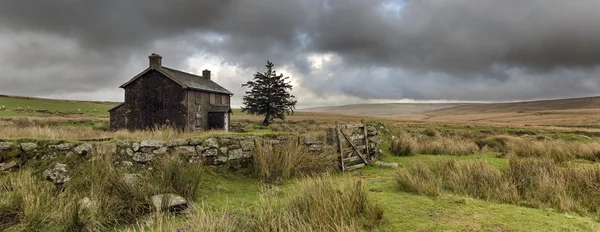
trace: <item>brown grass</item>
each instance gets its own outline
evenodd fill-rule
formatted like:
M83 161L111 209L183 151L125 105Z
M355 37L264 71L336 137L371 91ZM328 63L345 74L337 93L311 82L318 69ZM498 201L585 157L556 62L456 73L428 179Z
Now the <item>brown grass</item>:
M149 130L130 131L126 130L109 131L96 129L89 127L52 126L37 126L27 127L5 126L0 128L2 132L2 138L39 138L50 139L69 140L92 139L107 139L105 138L119 139L140 140L149 139L166 140L178 138L189 138L209 135L214 134L222 134L226 132L216 130L197 132L186 132L171 128L165 128Z
M298 144L298 141L289 141L284 144L276 144L274 145L258 143L253 155L253 161L258 177L268 182L295 177L310 175L333 171L337 168L337 156L333 151L327 150L320 152L310 152L306 146Z
M529 139L512 139L507 142L506 147L507 153L522 157L539 157L550 158L557 162L562 162L578 158L590 160L594 161L600 159L600 143L596 142L581 142L575 141L553 140L543 140L541 141Z
M278 231L353 231L375 230L381 222L383 215L383 209L368 199L364 184L360 179L349 184L339 185L329 176L302 179L294 190L288 192L285 201L277 197L265 195L259 205L247 212L212 211L206 208L200 208L193 214L187 217L185 221L177 220L165 215L156 215L156 224L149 229L141 225L127 231L177 231L181 230L190 231Z
M293 194L289 203L282 211L272 210L268 208L260 213L256 221L257 231L358 231L362 228L367 229L375 229L384 215L381 207L373 203L368 199L364 184L361 180L338 187L330 176L305 179L301 181L298 188Z
M443 160L430 167L425 167L421 165L416 165L410 168L398 170L395 177L399 187L403 191L435 196L443 190L487 200L506 203L517 204L532 207L550 207L562 211L572 211L583 214L593 214L598 216L600 211L600 164L585 166L568 164L560 165L548 158L520 158L512 155L509 159L510 168L501 171L482 161L465 161Z
M446 155L467 155L476 153L479 150L477 146L473 141L464 139L459 137L442 137L438 136L434 137L422 137L405 134L401 134L392 142L390 150L393 154L403 156L417 154Z

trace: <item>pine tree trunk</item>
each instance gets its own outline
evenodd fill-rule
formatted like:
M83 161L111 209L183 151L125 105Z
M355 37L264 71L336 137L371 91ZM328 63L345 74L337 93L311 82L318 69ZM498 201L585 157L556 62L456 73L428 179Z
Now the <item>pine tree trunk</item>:
M267 113L264 120L263 119L263 124L264 126L268 126L269 124L270 113Z

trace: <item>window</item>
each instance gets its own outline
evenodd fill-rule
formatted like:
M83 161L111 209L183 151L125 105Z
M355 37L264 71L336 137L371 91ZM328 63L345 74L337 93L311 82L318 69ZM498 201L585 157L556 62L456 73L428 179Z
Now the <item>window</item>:
M210 95L210 104L216 104L215 101L215 95L216 94L212 93Z
M230 104L229 101L229 96L227 95L221 95L222 100L221 103L221 104L225 105L229 105Z

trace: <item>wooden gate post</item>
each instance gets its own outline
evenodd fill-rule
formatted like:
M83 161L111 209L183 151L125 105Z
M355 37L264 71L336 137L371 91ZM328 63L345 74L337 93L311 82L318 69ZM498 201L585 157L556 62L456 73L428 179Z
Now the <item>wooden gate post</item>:
M360 121L363 125L364 139L365 151L367 159L369 159L370 162L371 160L371 156L369 150L369 143L367 133L367 125L364 119Z
M345 171L344 159L343 154L343 149L341 135L339 124L338 120L337 122L336 120L336 134L338 145L339 152L340 156L340 160L342 169L342 171Z

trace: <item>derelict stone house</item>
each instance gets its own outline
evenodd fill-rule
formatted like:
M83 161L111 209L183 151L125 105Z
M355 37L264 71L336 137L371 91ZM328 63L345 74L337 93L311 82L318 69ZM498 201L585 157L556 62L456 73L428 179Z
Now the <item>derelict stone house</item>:
M234 94L211 80L211 74L209 70L204 70L201 76L180 71L162 66L162 56L153 53L149 58L149 67L121 86L125 91L125 102L109 110L110 114L110 129L147 129L167 125L188 131L196 130L219 129L229 130L231 108L230 107L230 97Z

